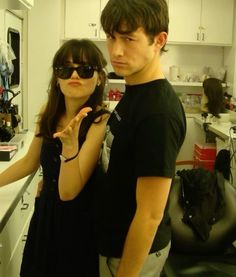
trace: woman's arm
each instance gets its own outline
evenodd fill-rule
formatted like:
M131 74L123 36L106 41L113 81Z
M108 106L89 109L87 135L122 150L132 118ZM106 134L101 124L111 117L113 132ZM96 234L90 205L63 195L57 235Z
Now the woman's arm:
M42 143L42 139L34 136L34 137L28 150L28 151L24 157L14 163L1 173L0 174L0 187L1 187L25 177L32 173L36 170L38 169L40 162L39 160L41 147Z
M78 141L78 134L80 125L83 119L91 109L85 108L80 111L80 112L70 123L63 131L55 134L54 137L59 137L62 142L62 155L68 158L72 157L79 151L78 156L68 162L61 162L61 165L59 179L59 192L61 199L66 201L74 199L78 195L85 185L92 174L94 170L98 160L102 144L104 137L106 126L107 121L109 116L106 114L102 115L100 121L92 124L86 136L86 139L81 148L79 148Z

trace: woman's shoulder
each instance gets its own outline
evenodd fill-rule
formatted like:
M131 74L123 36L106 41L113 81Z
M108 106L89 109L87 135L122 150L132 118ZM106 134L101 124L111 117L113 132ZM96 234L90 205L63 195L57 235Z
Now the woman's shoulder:
M107 120L109 117L111 113L108 109L102 106L98 106L96 110L93 115L94 121L95 123L100 122L104 120Z

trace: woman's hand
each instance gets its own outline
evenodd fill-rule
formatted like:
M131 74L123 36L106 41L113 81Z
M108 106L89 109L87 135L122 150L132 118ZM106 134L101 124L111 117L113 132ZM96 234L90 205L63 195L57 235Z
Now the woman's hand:
M61 141L63 146L63 150L62 151L65 156L77 154L75 153L78 152L78 138L79 130L82 120L87 116L88 112L92 111L92 108L88 107L86 107L80 110L80 111L69 123L62 131L54 133L53 136L55 138L59 138Z

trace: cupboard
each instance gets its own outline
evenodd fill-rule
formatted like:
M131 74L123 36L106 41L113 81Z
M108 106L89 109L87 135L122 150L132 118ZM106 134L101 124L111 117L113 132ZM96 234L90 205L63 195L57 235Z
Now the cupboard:
M194 44L217 45L227 46L232 44L234 8L234 0L224 0L226 1L218 0L169 0L169 15L170 19L169 32L169 43L187 43Z
M232 45L233 24L234 10L234 0L168 0L170 21L169 30L169 43L186 44L195 44L216 45L227 46ZM100 24L100 15L108 0L89 0L85 1L81 0L65 0L65 29L64 38L66 39L76 37L82 38L85 37L96 40L102 40L106 38L105 34L102 30Z
M82 38L99 39L99 34L100 24L99 20L100 16L100 0L86 0L88 1L80 0L65 0L65 38Z
M29 177L24 179L27 184L29 182L28 186L19 200L11 215L7 221L3 229L0 234L0 277L14 277L19 276L22 257L23 252L28 230L30 220L33 212L34 206L34 201L36 193L37 185L41 177L38 170L36 173ZM23 182L22 180L17 182Z

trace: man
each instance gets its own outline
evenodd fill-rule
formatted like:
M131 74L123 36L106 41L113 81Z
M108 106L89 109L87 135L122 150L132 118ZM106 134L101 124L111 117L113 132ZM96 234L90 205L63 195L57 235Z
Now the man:
M177 155L185 137L186 129L185 115L181 104L172 87L166 79L161 69L160 56L167 41L168 27L168 8L165 0L109 0L101 15L101 24L107 36L107 45L111 63L116 74L124 77L126 84L125 94L116 107L108 122L109 133L104 144L102 159L107 155L106 150L110 147L110 154L108 166L103 165L106 174L98 186L96 213L96 232L98 236L98 247L100 255L100 277L136 277L159 276L169 252L170 246L170 221L167 210L168 197L172 181L175 175L175 164Z

